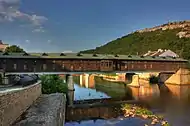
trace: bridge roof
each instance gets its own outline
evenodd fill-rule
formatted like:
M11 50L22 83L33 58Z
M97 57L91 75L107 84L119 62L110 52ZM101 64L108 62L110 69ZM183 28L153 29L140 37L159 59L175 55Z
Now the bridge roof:
M146 56L128 55L119 55L101 54L88 54L70 53L0 53L0 58L39 58L56 59L109 59L114 60L112 59L127 60L147 60L164 61L188 61L181 58L165 57L156 57Z

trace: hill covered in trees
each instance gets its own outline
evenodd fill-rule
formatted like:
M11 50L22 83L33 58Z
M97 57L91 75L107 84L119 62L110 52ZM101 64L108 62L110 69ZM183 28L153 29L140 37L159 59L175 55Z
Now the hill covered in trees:
M136 31L137 32L132 33L112 41L102 46L98 47L95 48L97 49L93 49L82 51L80 52L83 53L92 53L111 54L129 54L134 55L138 54L140 55L145 53L150 50L156 50L160 48L163 49L169 49L175 52L185 59L190 59L190 21L182 21L180 22L174 22L154 27Z

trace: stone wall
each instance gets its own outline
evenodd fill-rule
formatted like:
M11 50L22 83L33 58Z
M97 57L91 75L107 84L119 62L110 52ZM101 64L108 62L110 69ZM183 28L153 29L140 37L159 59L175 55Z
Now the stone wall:
M18 118L19 118L22 113L26 111L31 104L41 95L41 83L39 80L36 84L21 88L17 88L17 89L1 93L0 91L0 126L8 126L12 124Z
M66 98L66 97L64 94L60 93L54 93L56 94L42 95L41 95L31 107L25 112L20 120L16 120L18 121L12 126L62 126L64 125L65 117Z
M169 84L184 85L190 85L190 71L188 69L184 69L180 68L178 71L165 81L165 84Z

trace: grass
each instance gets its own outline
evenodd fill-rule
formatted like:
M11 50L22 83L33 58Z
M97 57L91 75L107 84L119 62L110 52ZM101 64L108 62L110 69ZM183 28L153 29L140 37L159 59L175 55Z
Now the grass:
M128 104L124 104L122 105L122 109L124 112L124 116L127 117L140 117L144 119L148 119L152 120L151 123L151 125L155 125L155 124L159 123L163 126L170 126L168 122L164 120L164 117L160 115L156 116L158 115L156 115L151 111L146 108L137 106L136 105Z

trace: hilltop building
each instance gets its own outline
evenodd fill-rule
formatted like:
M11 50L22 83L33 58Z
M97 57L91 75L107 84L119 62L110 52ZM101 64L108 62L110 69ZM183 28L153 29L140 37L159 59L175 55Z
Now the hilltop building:
M0 40L0 51L4 52L5 50L9 45L10 44L5 44L1 41L3 40Z
M166 57L179 57L179 55L172 51L168 49L167 51L167 49L163 50L161 49L156 50L158 51L149 51L142 56L153 56Z

